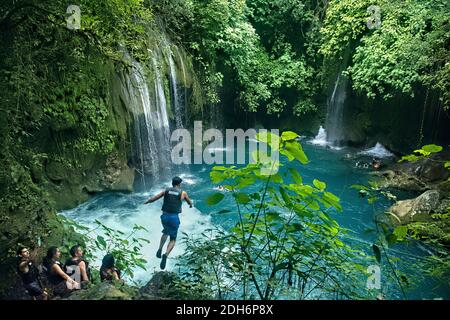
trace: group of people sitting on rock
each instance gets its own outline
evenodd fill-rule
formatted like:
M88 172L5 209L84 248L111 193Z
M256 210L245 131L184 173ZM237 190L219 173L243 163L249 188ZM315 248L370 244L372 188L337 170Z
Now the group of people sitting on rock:
M47 253L40 265L35 262L37 250L31 252L27 247L20 247L17 253L17 271L22 280L24 287L28 293L34 300L39 299L46 300L51 296L66 297L74 290L85 288L88 283L92 282L92 276L89 264L84 257L81 245L74 245L70 250L70 258L66 260L65 264L60 263L61 253L60 248L53 246L47 249ZM104 256L100 270L100 277L101 281L121 280L121 271L115 267L115 260L113 254L109 253Z

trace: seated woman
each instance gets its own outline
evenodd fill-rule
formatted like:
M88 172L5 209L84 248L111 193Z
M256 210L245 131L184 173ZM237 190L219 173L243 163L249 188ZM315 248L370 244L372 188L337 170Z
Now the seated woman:
M109 254L105 255L102 261L102 265L100 269L100 275L101 281L121 280L120 270L118 270L115 266L115 260L113 255L112 254Z
M77 273L81 282L84 283L89 282L91 278L89 266L88 262L84 258L82 249L80 245L74 245L70 250L71 258L67 259L65 266L65 271L70 277Z
M47 279L52 290L55 295L63 297L67 296L72 290L76 289L80 289L80 284L73 279L67 274L63 271L63 267L59 261L61 253L58 247L53 246L48 249L46 257L44 258L43 265L46 270Z
M21 247L17 252L18 260L17 269L18 273L22 280L24 287L34 300L38 299L47 300L48 295L43 286L40 280L38 268L35 265L33 261L35 256L34 252L30 255L29 249L25 247Z

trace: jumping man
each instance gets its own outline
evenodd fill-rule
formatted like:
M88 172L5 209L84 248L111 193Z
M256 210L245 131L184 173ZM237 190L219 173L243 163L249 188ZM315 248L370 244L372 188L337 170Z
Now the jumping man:
M161 220L163 228L162 235L159 248L156 254L157 258L162 258L160 265L160 269L165 269L167 257L175 246L178 228L180 224L179 215L182 211L182 201L185 200L192 209L192 202L185 191L182 191L181 186L182 179L176 176L172 180L172 188L169 188L161 192L155 196L147 200L144 204L151 203L163 197L164 197L164 200L162 208L163 213L161 216ZM162 249L166 241L170 235L170 240L167 246L166 253L161 256Z

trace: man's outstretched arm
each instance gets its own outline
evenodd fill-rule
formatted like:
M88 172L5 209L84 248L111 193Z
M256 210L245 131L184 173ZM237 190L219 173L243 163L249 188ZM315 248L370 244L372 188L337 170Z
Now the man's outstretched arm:
M193 205L191 200L188 196L186 192L183 192L183 200L184 198L189 205L191 209Z
M163 191L153 197L148 199L146 202L143 203L145 204L151 203L159 199L164 196L165 192L166 191Z

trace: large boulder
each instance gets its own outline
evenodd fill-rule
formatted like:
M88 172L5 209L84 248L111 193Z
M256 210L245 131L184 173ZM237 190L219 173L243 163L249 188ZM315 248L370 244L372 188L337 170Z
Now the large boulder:
M138 292L137 288L132 287L120 282L101 282L103 283L96 284L86 289L74 291L67 299L70 300L133 300L138 296Z
M445 180L447 180L450 175L450 171L444 167L444 160L439 159L437 160L431 158L427 159L418 162L418 166L416 170L417 176L422 180L429 183L432 182L439 182Z
M413 222L424 221L429 220L430 214L440 209L441 204L440 199L440 195L439 191L435 190L428 190L417 197L417 198L399 201L390 208L388 212L396 218L397 222L404 224Z
M415 176L401 171L387 170L386 171L378 172L374 173L378 176L382 178L380 186L384 188L393 188L401 190L416 192L422 192L429 189L428 185Z
M197 300L212 299L213 297L206 287L198 286L198 284L194 282L183 280L177 273L160 271L155 273L148 283L144 286L140 288L140 299L145 300Z
M175 287L174 281L178 278L176 274L171 272L165 272L161 271L155 273L148 283L140 289L141 297L147 300L173 299L180 298Z

